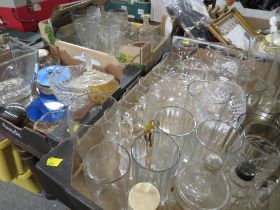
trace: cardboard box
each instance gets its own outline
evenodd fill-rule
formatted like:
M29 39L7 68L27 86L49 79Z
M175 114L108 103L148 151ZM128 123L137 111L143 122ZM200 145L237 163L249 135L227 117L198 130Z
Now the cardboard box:
M165 36L164 28L166 18L164 16L162 23L159 27L161 32L162 38L160 42L156 47L152 49L150 43L146 43L136 42L130 45L126 45L121 47L120 53L128 57L132 57L133 61L130 64L137 66L143 70L148 71L154 66L159 58L160 58L162 49L165 47L169 39L169 36ZM91 58L96 60L100 62L100 66L103 67L109 64L113 64L117 65L121 63L117 58L106 53L87 48L56 39L51 25L50 21L47 20L39 22L39 28L42 38L49 43L51 43L66 51L71 57L79 56L84 52L88 54ZM72 27L68 25L62 27ZM123 64L128 64L127 62Z

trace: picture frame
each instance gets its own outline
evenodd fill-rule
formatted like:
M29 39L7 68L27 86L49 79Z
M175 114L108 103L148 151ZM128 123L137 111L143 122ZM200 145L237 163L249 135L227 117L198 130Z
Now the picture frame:
M229 45L233 45L238 48L240 48L244 50L248 49L249 42L250 38L254 38L257 34L253 27L246 21L238 11L235 7L232 10L228 12L211 22L210 26L208 28L215 38L217 38L221 43Z

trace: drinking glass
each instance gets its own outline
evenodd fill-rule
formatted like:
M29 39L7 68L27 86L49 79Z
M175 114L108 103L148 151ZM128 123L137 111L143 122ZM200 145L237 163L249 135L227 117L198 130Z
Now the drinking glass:
M246 112L246 102L244 92L242 88L238 85L232 82L226 81L221 81L221 84L228 89L228 90L230 94L230 99L227 105L222 117L223 121L225 121L234 126L236 126L237 120L240 115Z
M110 24L103 21L97 25L98 36L97 37L99 46L101 51L107 53L114 55L117 55L121 45L120 32L120 26L116 24L117 25ZM114 36L111 35L114 34Z
M178 54L170 52L171 53L165 53L163 56L162 60L159 65L160 65L159 67L161 68L160 73L161 74L160 76L166 75L168 76L170 74L175 73L180 71L180 62L182 61L182 57Z
M221 83L216 81L193 81L188 87L187 98L185 104L185 108L191 112L195 118L197 122L201 122L207 119L220 119L226 108L230 98L230 94L228 88Z
M146 103L146 99L144 94L135 89L133 89L124 94L123 98L119 101L121 108L121 115L122 121L123 121L131 127L131 135L136 135L143 131L144 126L144 122L143 120L145 109Z
M180 197L185 203L188 206L192 209L222 209L229 203L230 197L230 187L224 175L223 171L226 166L229 159L240 150L242 143L242 138L237 130L229 124L225 122L217 120L207 120L198 125L196 131L194 141L196 141L196 145L189 160L188 164L184 169L179 171L176 182L176 189Z
M198 59L194 58L188 58L184 60L183 60L182 64L181 64L183 68L187 68L200 69L206 71L210 70L209 69L208 65L202 61Z
M87 31L87 21L86 10L84 9L81 9L77 10L71 11L71 17L74 24L75 32L77 36L78 40L79 43L83 46L88 46L89 42L90 35Z
M192 150L194 146L192 139L194 131L196 124L192 114L188 111L182 108L174 106L170 106L168 107L164 107L159 110L154 116L153 120L154 126L154 130L160 132L164 133L174 138L179 146L181 153L181 158L183 162L187 162Z
M212 53L214 54L212 60L211 58L211 63L210 67L215 71L217 72L221 80L237 81L239 74L240 60L244 57L242 53L238 51L232 51L234 50L229 51L229 49L217 49Z
M189 40L179 40L178 44L174 46L172 50L173 52L178 54L182 56L182 59L186 59L191 57L193 53L194 54L198 48L198 44L194 42L190 42Z
M133 185L134 185L140 182L147 182L152 184L159 190L160 194L161 201L161 205L163 205L167 202L168 196L172 186L172 179L175 175L180 158L180 150L178 145L174 139L165 133L154 132L151 134L144 134L135 139L134 143L131 150L132 162L132 169Z
M120 121L119 106L115 99L109 95L101 93L89 93L84 95L76 97L71 104L68 109L68 125L72 140L74 144L74 148L81 157L84 158L88 150L93 146L103 141L108 141L120 143L121 138L120 133Z
M257 122L248 124L243 131L243 135L245 136L246 140L241 150L238 154L235 160L236 162L233 166L228 176L232 187L233 197L239 198L246 197L249 190L255 189L261 186L264 182L268 178L277 170L280 164L280 160L279 141L280 130L268 124L260 123Z
M146 75L146 76L139 79L139 84L138 82L137 88L140 92L144 93L148 93L149 90L152 85L153 87L153 84L157 83L158 79L152 75Z
M128 14L126 10L120 9L112 9L108 11L107 14L111 20L118 24L120 27L122 32L123 31L127 31L128 27Z
M90 148L86 155L84 162L84 168L87 182L89 186L91 194L92 200L98 205L104 209L115 209L126 210L128 206L127 202L128 194L129 173L130 169L130 156L128 152L125 148L118 144L111 142L103 142Z

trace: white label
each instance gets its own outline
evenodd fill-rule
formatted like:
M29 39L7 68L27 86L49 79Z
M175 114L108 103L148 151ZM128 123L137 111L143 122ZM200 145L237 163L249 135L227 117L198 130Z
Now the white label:
M121 6L122 11L123 10L126 10L127 12L127 6Z
M144 15L144 10L142 9L138 9L138 14L140 15Z

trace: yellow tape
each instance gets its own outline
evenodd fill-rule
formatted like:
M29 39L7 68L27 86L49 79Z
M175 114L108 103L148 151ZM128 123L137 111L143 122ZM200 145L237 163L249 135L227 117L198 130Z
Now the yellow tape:
M54 167L58 167L63 160L63 159L52 157L51 157L47 159L47 161L46 165L49 166Z

